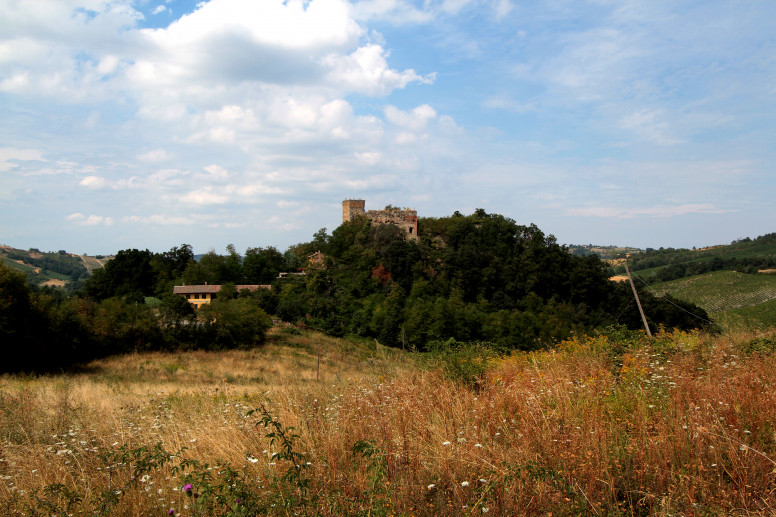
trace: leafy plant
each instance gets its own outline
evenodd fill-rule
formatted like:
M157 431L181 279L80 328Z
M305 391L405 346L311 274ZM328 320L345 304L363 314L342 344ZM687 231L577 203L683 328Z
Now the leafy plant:
M468 387L476 389L482 384L486 373L493 365L493 361L499 357L499 347L493 343L485 342L461 342L451 338L446 341L433 341L428 346L429 357L439 366L446 377L454 381L459 382Z

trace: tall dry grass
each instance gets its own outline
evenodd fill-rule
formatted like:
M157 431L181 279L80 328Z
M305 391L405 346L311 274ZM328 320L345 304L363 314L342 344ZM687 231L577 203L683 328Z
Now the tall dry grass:
M173 467L183 459L195 459L215 484L223 480L223 463L228 462L268 505L265 511L278 514L449 515L655 515L776 514L776 403L773 385L776 381L776 335L739 334L721 337L666 332L651 342L626 336L619 340L603 336L567 341L553 351L518 354L496 361L474 389L443 377L439 369L397 352L308 333L293 335L280 333L262 349L216 353L148 354L96 361L83 374L48 377L3 377L0 384L0 513L11 515L48 515L45 504L68 499L47 494L44 488L60 483L84 500L72 506L73 514L85 513L106 489L123 491L111 515L199 515L202 509L191 495L183 492L184 478ZM279 487L276 481L288 466L272 454L279 450L249 410L263 406L284 426L293 426L300 436L295 446L309 464L301 471L310 484L306 493L297 486ZM133 479L132 462L108 464L99 455L109 451L157 445L180 456ZM284 508L276 490L297 496L294 508Z

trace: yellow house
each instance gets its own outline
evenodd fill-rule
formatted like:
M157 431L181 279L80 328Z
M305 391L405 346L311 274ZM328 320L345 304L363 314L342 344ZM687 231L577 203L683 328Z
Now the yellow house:
M195 308L199 308L201 305L210 303L210 301L216 298L217 294L221 289L222 285L190 285L174 286L173 290L173 294L177 294L182 296L188 300ZM271 290L271 285L236 285L235 288L238 293L244 289L255 291L259 289L264 289Z

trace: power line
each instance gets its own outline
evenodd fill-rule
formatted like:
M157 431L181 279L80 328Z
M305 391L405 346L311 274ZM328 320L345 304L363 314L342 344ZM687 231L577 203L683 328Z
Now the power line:
M642 279L637 275L633 273L633 276L643 283L646 288L655 296L667 302L677 308L688 314L709 324L714 325L714 322L702 317L695 314L676 304L669 299L664 296L666 295L660 295L653 289Z

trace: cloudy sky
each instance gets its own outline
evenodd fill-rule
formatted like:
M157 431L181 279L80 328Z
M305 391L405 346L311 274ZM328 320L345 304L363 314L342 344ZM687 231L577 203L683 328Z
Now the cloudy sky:
M340 224L342 199L365 198L368 208L405 205L434 218L481 208L539 227L562 242L691 248L776 231L776 5L771 1L668 1L346 0L3 0L0 4L0 245L95 254L133 247L161 252L181 243L192 244L196 252L275 245L282 250L326 226L330 232Z

